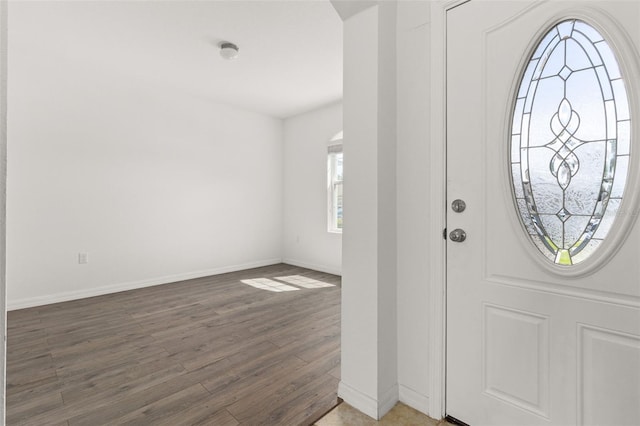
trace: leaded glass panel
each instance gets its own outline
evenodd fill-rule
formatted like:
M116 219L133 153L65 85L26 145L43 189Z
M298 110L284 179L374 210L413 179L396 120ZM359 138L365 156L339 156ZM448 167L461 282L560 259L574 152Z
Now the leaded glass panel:
M553 27L536 47L524 71L514 104L510 152L513 186L519 214L531 239L546 258L558 265L572 265L583 261L593 254L612 228L623 196L627 175L631 145L631 121L626 89L614 51L597 29L582 20L566 20Z

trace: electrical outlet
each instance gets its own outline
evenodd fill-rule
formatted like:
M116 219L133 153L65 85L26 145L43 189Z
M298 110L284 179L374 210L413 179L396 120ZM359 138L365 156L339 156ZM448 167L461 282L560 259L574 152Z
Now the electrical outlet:
M78 263L81 264L87 264L88 262L88 254L86 253L79 253L78 256Z

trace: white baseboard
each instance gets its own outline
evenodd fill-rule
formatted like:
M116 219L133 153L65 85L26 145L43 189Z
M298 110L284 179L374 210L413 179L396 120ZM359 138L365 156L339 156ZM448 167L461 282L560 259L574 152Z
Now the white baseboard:
M403 403L421 412L426 415L429 415L429 398L405 386L399 385L399 400Z
M343 382L341 380L338 387L338 397L342 398L345 402L373 419L378 420L378 405L377 401L369 396L364 394Z
M342 273L341 268L339 268L307 262L289 258L285 258L281 262L288 264L314 270L331 274L341 276Z
M378 419L380 419L386 414L395 406L399 399L399 389L397 384L395 384L384 393L378 402Z
M7 311L20 309L68 301L135 289L171 283L185 280L232 272L282 263L282 259L278 258L246 263L244 264L228 266L160 277L144 280L121 283L98 287L29 298L22 299L11 301L7 301Z
M393 408L398 401L398 386L395 385L387 391L379 401L377 401L369 396L364 394L341 381L338 388L338 396L344 400L347 403L368 416L376 420L380 419L389 411Z

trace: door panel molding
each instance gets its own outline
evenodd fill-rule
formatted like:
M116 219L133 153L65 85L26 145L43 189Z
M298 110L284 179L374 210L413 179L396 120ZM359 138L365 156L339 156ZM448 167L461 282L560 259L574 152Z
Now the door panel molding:
M578 356L576 393L578 405L577 410L577 424L624 424L630 420L626 418L614 418L623 411L614 406L602 406L602 400L599 396L604 392L624 386L625 378L631 373L626 369L621 367L629 364L623 362L617 363L606 362L612 359L635 358L637 371L640 367L640 336L585 324L578 324L577 331L579 352ZM622 389L620 405L635 406L640 418L640 408L637 403L640 398L640 389L633 388L627 389Z
M569 297L582 300L605 303L616 305L623 307L640 308L640 297L638 297L610 292L605 292L574 287L564 285L555 283L551 284L543 282L511 277L497 274L490 274L485 277L486 281L500 285L517 288L542 292L557 295Z
M549 344L549 329L550 317L539 314L494 304L483 303L483 333L484 337L483 346L483 387L484 393L508 403L516 407L533 413L547 419L549 418L550 388L550 373L548 352ZM510 365L504 361L507 356L499 351L500 346L507 346L514 352L511 356L528 358L529 383L518 378L519 366L514 370L509 369ZM493 340L502 338L506 333L492 333L493 329L500 328L509 329L512 340L508 345L493 345Z

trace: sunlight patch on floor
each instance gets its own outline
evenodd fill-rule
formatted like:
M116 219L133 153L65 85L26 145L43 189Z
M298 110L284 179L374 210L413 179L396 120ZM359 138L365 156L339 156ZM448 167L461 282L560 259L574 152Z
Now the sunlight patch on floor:
M253 279L240 280L242 283L246 284L255 288L275 292L280 292L295 291L300 290L299 288L266 278L257 278Z
M303 276L299 275L292 275L290 276L280 277L276 277L277 280L281 281L297 286L304 288L310 289L319 288L334 287L335 285Z
M258 289L274 292L286 292L304 289L314 289L334 287L337 285L300 275L289 275L291 276L286 276L271 278L266 278L264 277L240 280L242 283Z

